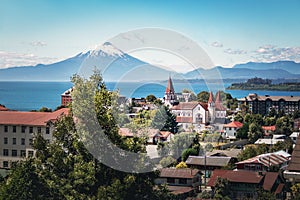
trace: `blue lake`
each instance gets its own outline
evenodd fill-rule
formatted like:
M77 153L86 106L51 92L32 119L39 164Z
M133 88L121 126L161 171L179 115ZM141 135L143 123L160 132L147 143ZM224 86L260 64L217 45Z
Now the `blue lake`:
M61 104L61 94L72 86L72 83L68 82L0 82L0 104L4 105L9 109L25 111L32 110L39 110L42 106L54 109ZM110 82L106 83L108 90L114 90L118 89L121 95L128 97L145 97L149 94L153 94L157 97L163 97L166 86L166 82L143 82L135 83L137 82L114 83ZM199 81L194 83L180 82L174 82L174 87L176 92L180 92L184 89L187 88L197 93L204 90L211 90L213 91L222 90L231 84L230 82L222 83L206 83L203 81ZM282 91L267 91L245 90L225 90L235 97L239 98L247 96L250 93L256 93L260 95L288 96L289 95L300 96L300 92Z

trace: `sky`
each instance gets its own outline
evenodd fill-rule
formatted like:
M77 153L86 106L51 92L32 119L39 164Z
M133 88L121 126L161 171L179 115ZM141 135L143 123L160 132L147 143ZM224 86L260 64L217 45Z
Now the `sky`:
M272 62L280 60L288 60L300 62L300 0L181 0L147 1L133 0L129 1L113 0L102 1L66 0L0 0L0 68L5 68L15 66L34 65L40 63L53 63L74 56L79 53L90 50L121 33L134 30L153 27L170 30L181 34L197 43L207 54L211 59L215 66L231 67L236 64L250 62ZM178 56L160 52L153 52L146 50L133 53L134 56L151 63L174 67L188 64Z

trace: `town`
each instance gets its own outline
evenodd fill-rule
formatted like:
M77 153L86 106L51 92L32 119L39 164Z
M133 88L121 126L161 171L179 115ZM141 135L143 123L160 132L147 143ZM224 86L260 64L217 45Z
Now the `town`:
M155 184L154 188L163 186L173 199L300 199L300 164L299 160L300 148L299 132L300 124L300 97L294 96L275 96L251 94L241 99L234 98L229 94L222 91L203 91L196 95L191 91L187 89L177 94L170 76L166 86L164 97L160 99L151 94L144 98L126 98L119 95L116 102L118 115L114 116L117 127L118 137L129 143L130 151L147 153L148 158L155 163L154 169L160 172L154 180ZM55 152L50 144L61 145L69 149L72 136L62 132L70 128L66 123L62 125L63 118L71 115L72 110L73 94L79 90L76 84L61 95L61 106L55 111L45 109L40 112L23 112L10 110L4 106L0 106L0 164L2 181L9 180L11 169L18 169L18 163L37 159L36 163L44 164L44 169L39 169L42 174L45 169L54 170L60 167L54 165L67 165L66 160L54 161L50 154L54 152L62 155L70 152ZM80 179L82 185L89 181L84 173ZM99 104L106 112L112 105L106 107L101 99ZM102 84L101 89L109 98L112 92L106 91ZM111 127L107 130L113 130L114 125L108 125L107 121L103 121L104 125ZM117 137L110 134L110 138Z

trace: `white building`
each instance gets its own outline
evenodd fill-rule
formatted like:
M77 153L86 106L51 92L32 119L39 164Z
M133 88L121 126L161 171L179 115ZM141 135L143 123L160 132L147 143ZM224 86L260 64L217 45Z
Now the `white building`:
M223 128L222 137L228 139L234 139L232 140L236 139L236 134L238 129L240 129L243 125L243 124L237 121L234 121L224 125Z
M32 147L33 137L34 133L40 133L48 142L52 142L52 135L54 128L54 123L60 116L65 115L69 113L69 109L65 108L52 112L30 112L8 111L0 111L0 116L0 168L9 168L12 162L15 162L21 160L26 157L34 156L35 152Z
M187 130L191 128L192 127L196 130L200 130L203 125L203 128L208 121L208 113L207 104L196 102L184 102L177 105L176 105L171 108L172 113L176 115L176 120L180 126L181 124L183 128L183 129Z

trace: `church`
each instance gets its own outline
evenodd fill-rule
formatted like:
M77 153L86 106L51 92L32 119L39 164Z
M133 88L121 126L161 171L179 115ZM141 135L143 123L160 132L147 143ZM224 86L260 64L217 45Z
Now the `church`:
M169 107L172 113L176 115L176 120L178 124L182 126L184 130L193 130L200 131L206 129L210 125L218 123L223 123L225 119L226 115L226 108L223 106L220 91L217 91L215 98L211 91L207 104L206 102L199 102L195 101L191 102L179 102L176 95L171 77L169 77L164 97L164 104Z

